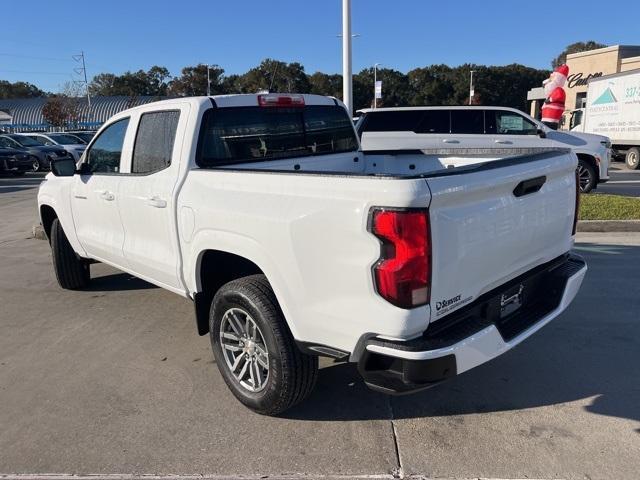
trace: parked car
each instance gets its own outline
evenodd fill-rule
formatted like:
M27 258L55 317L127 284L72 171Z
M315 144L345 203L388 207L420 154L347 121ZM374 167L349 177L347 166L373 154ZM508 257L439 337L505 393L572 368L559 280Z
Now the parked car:
M22 175L28 171L33 170L34 164L37 160L35 157L29 154L23 149L8 148L0 146L0 173L7 173L17 175Z
M76 161L79 161L82 154L86 147L86 143L78 137L64 133L19 133L18 135L25 136L37 141L46 146L58 146L64 148L67 152L71 154Z
M356 363L367 386L388 393L405 393L425 388L475 367L514 347L563 312L577 294L587 268L583 260L571 252L576 228L578 195L577 156L568 149L522 148L518 158L497 159L480 155L443 155L401 151L362 153L349 113L338 99L315 95L256 94L170 99L120 112L103 125L78 166L72 160L56 160L37 194L40 218L51 245L56 276L62 289L81 289L89 285L91 262L104 262L194 301L198 333L210 335L215 361L228 387L242 403L261 414L278 414L307 397L316 381L319 354Z
M34 171L47 170L50 168L50 164L53 159L67 156L68 154L66 150L60 147L54 146L46 146L26 136L13 134L4 134L0 136L0 147L21 149L35 158L32 166Z
M539 146L571 148L579 158L578 168L581 191L587 193L609 179L608 171L611 160L611 144L606 136L553 130L521 111L506 107L457 106L453 107L419 107L363 109L356 125L364 150L444 148L457 149L484 149L495 150L497 155L504 155L505 151Z
M82 131L69 131L64 133L70 134L81 139L83 141L88 144L92 139L95 135L96 131L89 131L86 130Z

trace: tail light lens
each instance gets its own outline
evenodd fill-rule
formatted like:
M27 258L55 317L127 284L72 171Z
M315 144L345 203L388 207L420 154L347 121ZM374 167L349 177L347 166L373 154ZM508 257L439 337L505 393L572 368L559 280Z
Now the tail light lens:
M305 107L305 102L303 95L290 95L268 94L258 95L258 102L259 106L264 107Z
M580 190L580 180L579 176L578 169L576 169L575 176L575 209L573 223L572 231L572 235L575 235L577 230L577 224L579 216L580 200L581 191Z
M429 216L427 210L400 210L377 208L372 210L370 230L382 242L380 259L373 268L376 289L381 296L391 303L402 308L411 308L426 304L430 301L431 263L431 249Z

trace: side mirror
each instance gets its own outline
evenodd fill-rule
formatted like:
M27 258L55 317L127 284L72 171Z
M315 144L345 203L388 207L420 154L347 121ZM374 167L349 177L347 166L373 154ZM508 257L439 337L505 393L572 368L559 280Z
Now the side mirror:
M546 138L547 136L544 130L540 128L538 130L537 128L537 133L540 138Z
M51 162L51 171L55 177L56 176L62 177L73 176L76 172L76 166L74 158L65 158L57 159Z

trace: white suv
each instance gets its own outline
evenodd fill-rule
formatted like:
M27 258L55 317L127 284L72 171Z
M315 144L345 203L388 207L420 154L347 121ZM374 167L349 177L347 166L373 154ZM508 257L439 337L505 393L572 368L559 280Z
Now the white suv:
M361 111L356 127L364 151L413 150L436 149L444 155L448 149L458 153L461 149L484 154L495 152L498 158L518 149L545 146L569 147L578 157L581 192L587 193L609 179L608 171L611 157L611 144L607 137L591 134L558 131L551 129L523 112L509 107L448 106L444 107L413 107L366 109Z

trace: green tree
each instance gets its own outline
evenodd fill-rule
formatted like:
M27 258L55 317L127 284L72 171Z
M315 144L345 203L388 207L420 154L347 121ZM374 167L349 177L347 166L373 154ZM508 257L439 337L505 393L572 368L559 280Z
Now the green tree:
M320 72L316 72L308 77L310 85L310 93L331 96L342 99L342 75L338 74L327 74Z
M602 48L607 47L607 45L603 44L591 40L586 42L576 42L567 46L556 58L552 60L551 64L554 69L562 64L566 63L566 58L568 54L576 53Z
M14 83L4 80L0 80L0 99L26 98L45 97L47 94L31 83L19 81Z
M167 93L167 89L170 76L168 69L160 66L153 66L148 71L140 70L133 72L128 71L121 75L117 75L110 73L102 73L95 76L88 87L92 96L111 96L120 95L133 97L140 96L165 96Z
M199 96L207 94L207 65L203 64L186 67L182 69L180 76L173 79L170 83L167 91L169 95L182 96ZM225 89L224 74L224 69L216 65L209 65L209 73L211 94L215 95L227 93Z
M311 85L302 65L296 62L288 63L272 59L264 59L258 67L254 67L238 78L236 85L242 93L254 93L264 89L273 92L302 93L309 93L311 89Z

